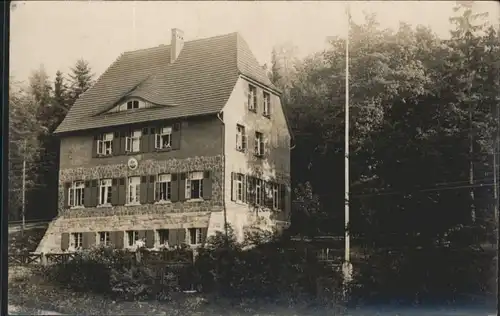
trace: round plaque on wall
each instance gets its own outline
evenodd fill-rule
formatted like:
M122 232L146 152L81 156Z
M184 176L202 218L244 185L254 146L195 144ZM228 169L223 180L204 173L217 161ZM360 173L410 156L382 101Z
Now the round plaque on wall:
M138 163L137 159L134 158L130 158L128 161L127 166L128 164L129 169L133 170L137 169L138 165Z

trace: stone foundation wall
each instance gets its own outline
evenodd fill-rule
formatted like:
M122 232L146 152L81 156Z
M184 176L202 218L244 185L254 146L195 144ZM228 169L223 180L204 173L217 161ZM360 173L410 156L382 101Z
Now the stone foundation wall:
M154 160L148 159L143 159L142 155L132 156L139 161L138 167L134 170L130 170L126 164L113 164L84 168L66 168L60 170L59 179L59 214L67 218L92 217L126 216L133 215L181 213L184 212L200 212L219 211L223 209L223 174L224 158L222 155L206 157L206 156L183 159ZM154 175L165 173L174 173L189 172L191 171L210 171L212 180L212 195L211 199L202 201L191 201L177 202L165 204L148 204L133 206L121 206L69 209L64 207L64 183L79 180L90 180L112 178L119 178L135 176Z

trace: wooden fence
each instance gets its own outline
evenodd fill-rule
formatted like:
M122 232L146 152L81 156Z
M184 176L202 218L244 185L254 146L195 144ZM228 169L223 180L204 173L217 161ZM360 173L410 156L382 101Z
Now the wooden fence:
M132 264L135 260L135 263L141 262L154 265L168 264L172 266L178 265L181 266L194 263L195 255L194 251L178 250L142 250L140 251L131 251L126 254L125 258L129 260ZM9 265L28 265L39 264L44 265L65 263L75 258L78 252L50 253L41 253L26 252L22 253L8 253L8 261Z

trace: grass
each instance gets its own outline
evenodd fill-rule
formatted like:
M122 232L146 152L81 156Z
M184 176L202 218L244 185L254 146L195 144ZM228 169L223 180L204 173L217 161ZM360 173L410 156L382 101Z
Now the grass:
M206 315L235 316L258 315L262 316L269 315L340 315L340 309L332 310L312 310L306 306L287 306L248 300L234 301L197 294L174 293L169 301L115 301L111 298L90 293L81 293L59 287L49 283L41 276L35 273L33 267L11 267L9 271L9 304L24 307L29 309L33 308L56 311L63 314L82 315L172 315L180 316L185 315L199 316Z

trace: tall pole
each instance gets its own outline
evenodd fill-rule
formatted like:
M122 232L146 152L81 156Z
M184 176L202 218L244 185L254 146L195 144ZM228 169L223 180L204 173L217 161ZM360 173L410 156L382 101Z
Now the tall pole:
M22 180L22 229L22 234L24 237L25 225L25 196L26 180L25 182L26 176L26 154L25 156L26 150L26 139L24 140L23 153L23 161Z
M347 4L346 12L347 16L347 24L346 49L346 53L345 66L346 70L345 79L345 161L344 159L345 167L345 194L344 198L345 204L344 203L345 211L345 247L344 262L342 268L344 280L344 293L345 295L352 276L352 266L350 262L350 245L349 222L349 46L350 24L351 21L350 8L349 4Z
M498 155L500 151L500 104L497 103L496 108L496 116L497 128L495 140L495 144L493 147L493 165L494 187L494 201L495 205L494 214L495 224L498 220L499 210L499 198L498 173L498 169L500 162L498 158Z

